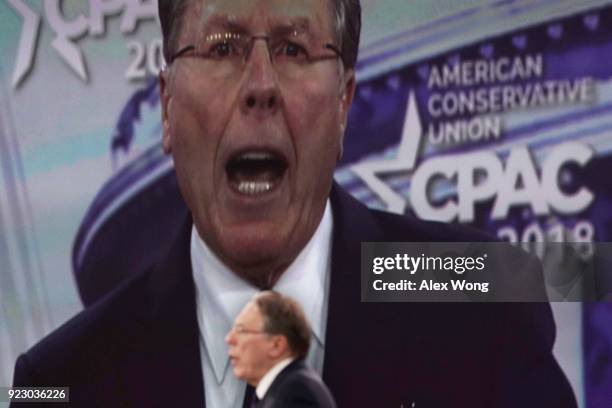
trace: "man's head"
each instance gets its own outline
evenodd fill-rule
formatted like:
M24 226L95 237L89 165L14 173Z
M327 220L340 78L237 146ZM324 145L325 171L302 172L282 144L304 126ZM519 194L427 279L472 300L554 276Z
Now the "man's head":
M199 234L220 259L242 277L261 287L271 286L311 238L322 216L331 186L334 168L341 154L344 130L355 87L354 68L359 38L360 10L358 0L159 0L160 18L163 27L165 54L169 66L160 76L163 117L163 146L173 156L179 186L192 215Z
M229 346L229 353L235 376L254 386L258 384L263 375L277 363L288 357L302 359L306 356L309 346L311 329L299 304L290 298L273 291L266 291L256 294L236 318L233 327L226 337L226 341Z

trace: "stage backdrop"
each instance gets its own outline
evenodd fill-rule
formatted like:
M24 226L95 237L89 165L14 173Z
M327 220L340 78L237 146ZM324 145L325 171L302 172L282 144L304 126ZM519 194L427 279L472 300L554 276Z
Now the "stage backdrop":
M350 193L369 206L428 219L470 224L511 242L604 242L612 239L612 6L606 1L363 0L363 41L357 68L358 86L345 140L345 152L335 177ZM15 357L124 279L135 267L148 265L167 243L158 241L159 236L184 210L173 176L172 161L161 152L159 92L156 77L162 62L160 33L154 0L0 0L0 385L10 385ZM555 303L553 307L559 331L554 350L583 407L607 407L612 398L612 308L605 304ZM581 291L581 280L564 281L565 290Z

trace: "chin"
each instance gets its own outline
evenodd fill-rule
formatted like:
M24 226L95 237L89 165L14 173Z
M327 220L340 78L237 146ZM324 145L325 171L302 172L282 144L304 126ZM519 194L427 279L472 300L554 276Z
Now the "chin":
M274 216L269 218L256 220L223 222L218 218L212 225L212 233L201 233L200 235L221 261L243 279L260 288L269 288L298 255L301 248L307 243L310 236L308 231L285 217ZM199 231L207 231L203 228L198 228ZM200 226L208 224L201 221Z
M241 247L240 249L236 248L234 254L240 254L230 258L225 261L226 265L237 274L241 278L256 287L262 289L271 289L282 274L287 268L295 257L287 256L287 251L284 249L276 249L260 244L254 245L247 248Z
M285 264L287 259L293 259L297 254L293 253L291 242L291 235L283 231L279 231L279 228L264 228L248 226L244 228L238 228L233 230L231 234L225 234L222 241L222 252L226 254L231 263L242 268L256 267L268 264L271 268L276 264Z
M245 381L246 380L239 369L234 368L233 373L234 375L237 379Z

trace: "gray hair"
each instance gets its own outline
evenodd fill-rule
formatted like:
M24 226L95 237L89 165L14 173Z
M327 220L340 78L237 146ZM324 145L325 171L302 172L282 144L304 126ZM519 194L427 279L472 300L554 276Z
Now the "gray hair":
M169 63L172 56L176 51L177 44L183 19L189 0L158 0L158 13L162 29L163 41L163 52L165 60Z
M361 8L359 0L331 0L333 12L335 19L336 40L338 47L341 51L343 64L345 69L351 69L355 67L358 54L361 26Z
M358 53L361 25L361 8L359 0L330 0L335 24L335 34L338 47L341 51L344 68L351 69L355 67ZM177 44L183 17L190 0L158 0L158 6L159 16L162 28L164 57L169 63L172 56L176 51Z
M269 334L285 336L293 356L299 359L304 359L308 353L311 335L311 328L302 308L296 301L289 297L274 291L269 290L257 293L254 297L253 300L259 309L264 319L264 332Z

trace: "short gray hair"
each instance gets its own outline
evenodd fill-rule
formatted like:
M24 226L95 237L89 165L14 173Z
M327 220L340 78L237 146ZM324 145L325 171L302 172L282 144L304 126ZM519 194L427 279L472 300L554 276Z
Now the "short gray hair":
M274 291L269 290L257 293L252 299L259 309L264 319L264 332L269 334L285 336L293 356L299 359L304 359L308 353L311 335L311 328L302 308L296 301L289 297Z
M190 0L158 0L158 13L162 29L163 41L163 51L165 60L169 63L173 54L175 53L185 11Z
M361 9L359 0L330 0L334 18L336 39L338 48L341 50L343 64L346 69L354 68L357 60L361 26ZM164 56L167 62L170 62L171 56L175 53L185 11L190 0L158 0L158 8L159 16L162 28Z
M333 12L335 19L335 25L337 46L341 50L342 56L343 64L346 69L351 69L355 67L358 54L361 26L361 9L359 0L331 0Z

